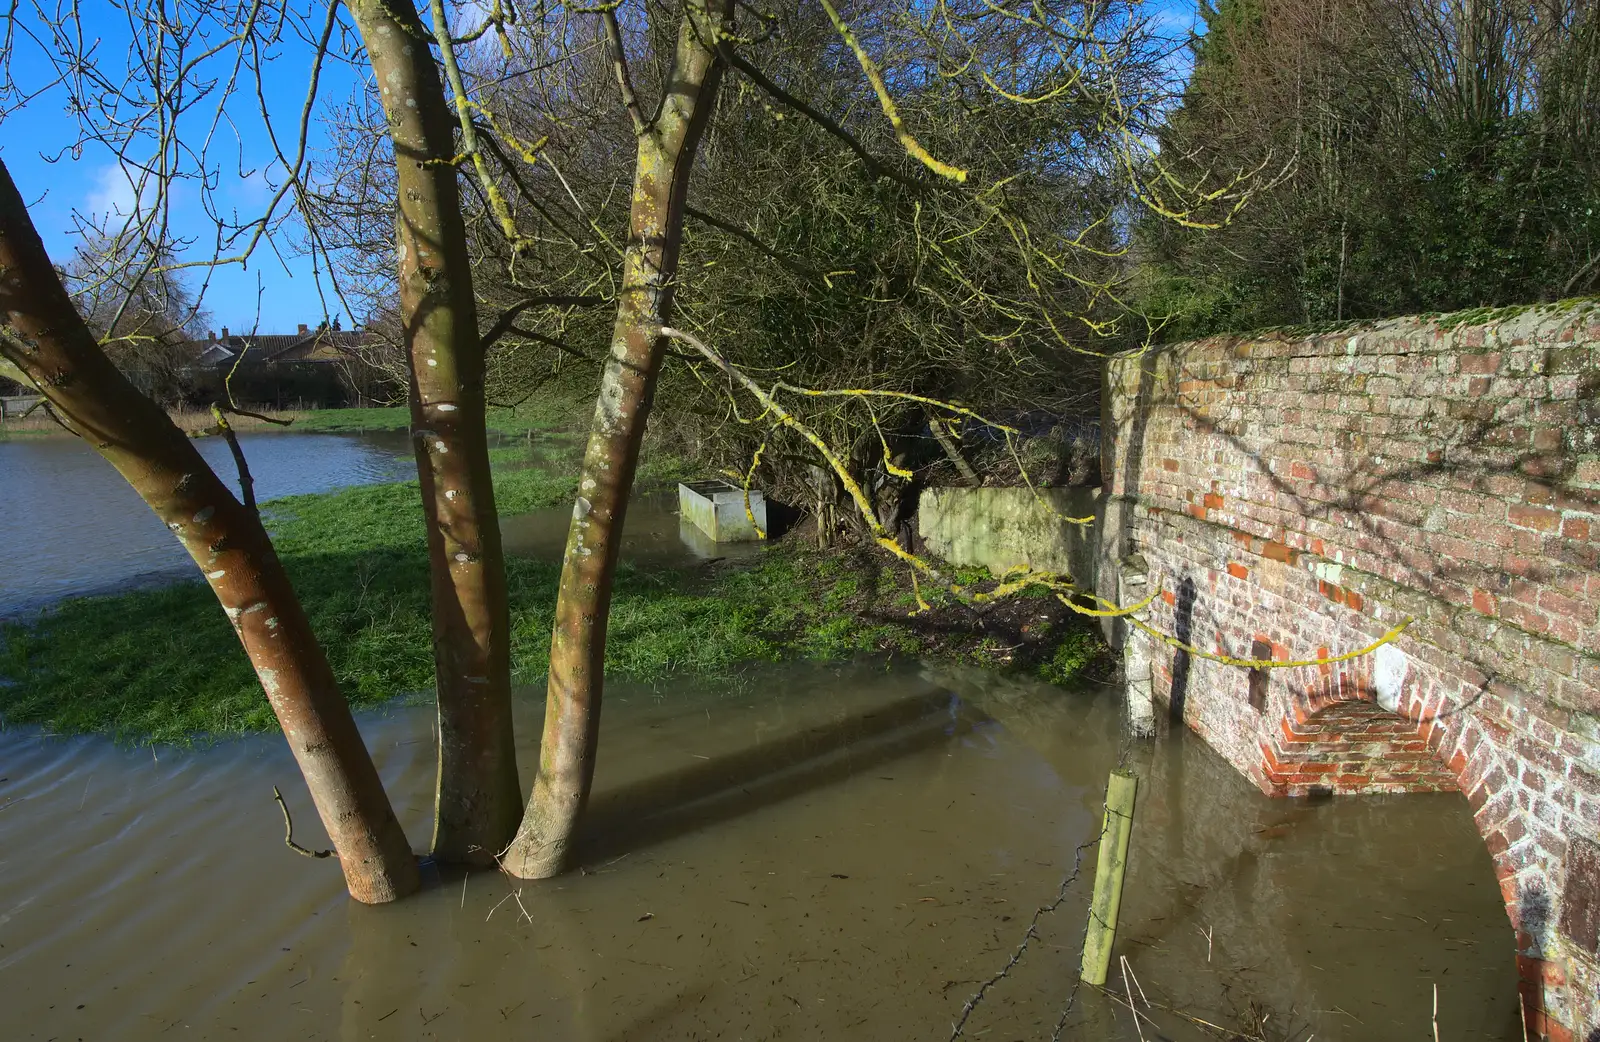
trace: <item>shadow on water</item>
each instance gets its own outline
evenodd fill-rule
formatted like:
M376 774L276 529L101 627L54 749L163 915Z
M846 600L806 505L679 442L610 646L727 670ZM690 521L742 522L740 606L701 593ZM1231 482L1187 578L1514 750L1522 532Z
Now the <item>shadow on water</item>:
M856 775L942 743L971 724L962 718L950 692L934 688L835 720L816 724L606 792L590 804L580 855L588 862L607 859L733 819L816 788L843 783Z
M547 1038L588 1042L702 1038L941 1040L977 984L1007 965L1039 907L1055 898L1079 848L1096 834L1106 772L1125 761L1143 778L1118 946L1151 1001L1231 1024L1257 1006L1298 1042L1429 1037L1430 986L1440 984L1442 1038L1501 1042L1517 1007L1511 943L1489 858L1459 795L1298 803L1265 800L1211 751L1179 731L1152 744L1125 745L1115 695L952 667L898 668L879 661L842 666L795 664L751 669L738 684L609 685L594 799L579 873L527 884L495 873L446 874L441 885L396 906L366 909L344 898L335 866L287 852L271 786L284 788L302 844L324 842L282 739L239 740L196 751L121 749L99 740L0 734L0 984L13 1037L341 1039ZM1094 860L967 1023L970 1038L1050 1038L1074 980ZM416 705L361 717L363 731L410 836L426 836L432 805L432 712ZM1141 1036L1109 996L1081 989L1061 1037L1129 1042ZM516 707L525 783L532 778L541 699L524 690ZM1188 1042L1217 1036L1153 1009L1162 1025L1143 1034Z

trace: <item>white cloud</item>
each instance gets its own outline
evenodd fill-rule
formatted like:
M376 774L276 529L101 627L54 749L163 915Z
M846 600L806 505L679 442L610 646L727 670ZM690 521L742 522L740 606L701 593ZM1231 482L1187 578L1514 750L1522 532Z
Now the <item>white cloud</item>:
M147 182L144 187L142 201L139 196L135 179L138 175L119 164L114 164L102 168L95 173L92 180L93 185L86 198L89 215L101 217L126 217L134 215L138 209L147 208L154 199L154 186Z

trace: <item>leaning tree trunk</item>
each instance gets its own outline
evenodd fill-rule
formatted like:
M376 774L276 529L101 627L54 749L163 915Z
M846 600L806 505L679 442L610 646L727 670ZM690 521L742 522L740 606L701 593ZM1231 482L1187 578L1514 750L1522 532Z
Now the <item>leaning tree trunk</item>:
M732 7L731 0L690 0L681 23L673 63L658 114L639 129L628 243L612 341L597 401L564 558L553 631L545 717L538 774L522 824L502 863L504 868L520 878L545 878L561 872L592 782L599 721L607 621L623 523L664 345L659 329L668 322L681 238L687 185L698 143L715 102L721 70L713 48Z
M414 891L419 885L417 865L330 667L257 514L240 503L161 408L140 393L104 355L63 288L6 167L0 164L0 352L36 385L60 420L113 464L184 546L202 571L238 635L287 738L342 865L351 895L366 903L388 902ZM38 518L40 524L60 524L60 518Z
M489 467L485 423L484 354L479 336L468 249L458 193L453 126L427 33L409 0L352 0L349 5L364 41L387 116L397 170L397 244L402 323L410 361L412 434L428 531L439 734L434 856L442 860L488 865L512 838L522 808L511 719L508 601L502 547Z

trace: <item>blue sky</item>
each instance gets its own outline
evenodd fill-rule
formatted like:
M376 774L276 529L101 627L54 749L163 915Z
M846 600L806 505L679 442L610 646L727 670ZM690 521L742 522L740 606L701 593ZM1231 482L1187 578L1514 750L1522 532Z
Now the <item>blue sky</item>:
M66 264L78 243L75 215L101 217L131 214L137 197L129 174L108 145L86 142L76 156L71 150L81 137L64 86L57 85L0 118L0 153L29 206L30 214L56 264ZM275 191L274 154L266 140L252 75L242 74L239 90L224 107L225 117L213 127L215 104L200 104L180 118L180 138L195 147L211 134L210 158L216 181L204 200L198 184L180 182L171 199L172 227L178 237L197 237L200 242L179 256L186 261L212 258L216 224L206 211L206 202L231 220L247 220L261 213ZM290 228L273 243L261 243L247 263L215 268L204 301L213 328L227 326L232 330L287 331L300 322L314 324L339 312L337 297L319 292L310 259L295 256L298 234ZM283 149L292 155L310 77L313 47L302 39L288 38L264 48L262 86ZM127 67L128 30L122 13L104 0L90 0L82 5L85 37L98 42L94 56L103 75ZM19 89L32 93L57 75L38 43L19 36L10 69ZM318 90L319 110L348 98L359 85L359 71L341 62L325 63ZM212 60L204 75L226 77L234 60L231 52ZM317 0L301 0L299 9L316 14L318 29L325 10ZM314 119L309 143L313 151L325 147L325 138ZM131 149L129 154L144 159L150 148ZM197 285L204 272L195 270L186 277Z
M78 141L77 124L66 108L67 92L58 86L33 99L29 104L0 118L0 154L29 204L33 219L56 263L66 263L76 246L74 211L84 215L126 214L135 202L135 189L110 149L92 142L77 156L60 154ZM292 331L299 322L314 324L339 312L337 298L318 284L309 259L292 255L294 231L283 236L278 251L263 243L246 266L231 265L214 270L205 300L213 328L228 327L234 332L258 328L263 332ZM225 108L229 118L218 125L211 155L228 157L217 165L217 182L209 198L219 210L246 218L258 214L271 194L271 160L253 95L236 95ZM312 47L301 40L287 40L269 49L262 86L285 149L289 149L309 81ZM120 12L103 0L82 3L86 34L101 41L96 55L108 77L117 62L125 62L127 29ZM215 231L197 187L184 185L173 194L172 213L175 232L203 240L183 258L195 261L212 256L206 241ZM20 37L12 61L12 75L24 91L37 90L55 75L39 47ZM319 111L348 98L359 85L360 70L337 62L325 66L319 89ZM1157 0L1151 5L1166 30L1177 36L1196 23L1196 0ZM211 111L202 105L180 123L188 135L203 136L211 124ZM320 0L298 0L299 8L322 20ZM313 120L310 148L323 149L325 139ZM342 315L346 325L362 317Z

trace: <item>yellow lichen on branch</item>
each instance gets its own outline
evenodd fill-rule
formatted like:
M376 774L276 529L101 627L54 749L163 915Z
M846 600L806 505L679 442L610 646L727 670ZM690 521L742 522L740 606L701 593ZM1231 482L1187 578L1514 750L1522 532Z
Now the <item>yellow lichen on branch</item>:
M889 120L907 153L940 176L959 183L966 182L968 171L941 161L929 153L907 129L877 65L829 0L821 0L821 4L843 40L853 53L871 85L885 115Z
M929 607L921 592L919 575L931 579L952 597L969 604L993 603L1016 595L1030 587L1041 586L1053 592L1058 601L1074 613L1095 618L1122 618L1165 645L1203 659L1238 668L1277 669L1332 665L1367 655L1398 638L1413 621L1408 617L1372 644L1338 655L1295 660L1247 659L1204 650L1158 630L1136 616L1162 595L1159 586L1148 596L1130 605L1121 605L1076 587L1069 576L1032 570L1022 565L1003 572L994 590L972 593L944 576L936 567L901 544L881 523L867 495L839 455L820 434L781 404L776 395L781 389L818 397L849 394L872 396L875 392L808 391L779 382L770 391L694 335L665 325L659 329L660 335L689 345L757 400L763 410L749 424L770 416L776 424L796 432L815 449L849 494L875 543L910 566L918 612ZM746 512L754 524L749 505L748 490L760 457L768 442L764 440L744 478ZM952 408L948 404L916 396L906 396L937 407ZM1062 519L1090 524L1094 518ZM1078 602L1087 599L1099 608Z

